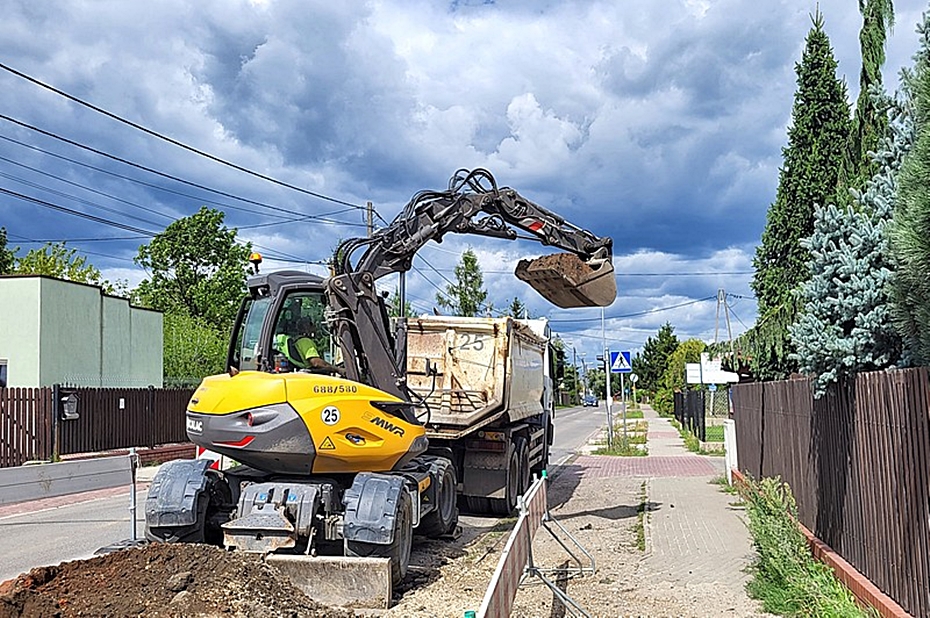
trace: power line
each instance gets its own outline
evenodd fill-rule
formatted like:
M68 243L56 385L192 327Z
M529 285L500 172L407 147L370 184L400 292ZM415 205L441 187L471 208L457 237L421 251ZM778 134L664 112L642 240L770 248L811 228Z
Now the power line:
M274 211L285 213L293 219L291 210L256 201L190 181L128 160L94 148L1 114L0 119L20 126L65 143L126 165L172 181L235 200L257 206ZM246 208L210 202L199 197L182 193L96 167L35 147L5 136L0 135L0 139L12 142L91 169L159 190L201 201L220 205L225 208L247 212L254 212ZM347 225L356 225L348 222L334 221L336 223ZM304 215L304 217L317 219L319 215Z
M99 223L150 237L154 237L156 234L147 230L124 224L62 206L37 198L23 194L0 187L0 192L20 200L27 201L54 210L93 221Z
M323 200L359 209L365 209L365 207L296 186L249 169L188 145L129 120L50 85L0 62L0 68L78 104L156 138L228 167L283 187Z
M60 191L2 172L0 172L0 178L5 178L32 188L47 192L57 196L76 201L76 202L129 218L144 223L160 227L159 223L120 211L116 209L100 205L71 194Z
M716 300L716 295L707 297L669 306L652 309L634 313L608 316L603 319L618 319L642 316L692 305L710 300ZM559 323L569 323L582 322L601 321L601 316L591 318L561 319L550 319L550 322Z

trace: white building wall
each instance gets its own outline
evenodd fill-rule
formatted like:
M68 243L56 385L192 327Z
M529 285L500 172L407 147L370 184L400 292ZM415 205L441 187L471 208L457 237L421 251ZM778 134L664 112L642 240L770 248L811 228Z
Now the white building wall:
M36 387L39 383L39 328L40 284L38 278L9 278L0 280L0 359L7 361L7 387Z
M163 382L163 358L162 313L130 306L128 299L104 295L100 287L37 276L0 277L0 361L7 360L8 387L50 386L57 383L97 387L130 387L161 386Z

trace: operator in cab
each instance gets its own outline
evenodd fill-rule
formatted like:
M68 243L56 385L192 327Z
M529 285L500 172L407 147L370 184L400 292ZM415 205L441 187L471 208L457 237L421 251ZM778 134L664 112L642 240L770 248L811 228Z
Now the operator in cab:
M295 327L288 332L275 335L274 342L275 349L286 358L288 364L292 367L299 370L308 370L323 373L330 373L345 376L345 370L330 364L321 355L314 340L316 336L316 327L312 319L308 317L297 318Z

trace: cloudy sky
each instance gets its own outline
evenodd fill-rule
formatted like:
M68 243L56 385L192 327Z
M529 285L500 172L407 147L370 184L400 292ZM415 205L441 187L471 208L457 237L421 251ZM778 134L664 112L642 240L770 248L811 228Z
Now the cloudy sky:
M204 204L225 210L227 223L266 255L266 268L298 268L318 272L339 238L365 235L363 205L370 200L383 221L390 221L413 194L422 189L444 189L456 169L486 167L503 184L597 235L613 237L619 298L602 313L600 309L556 310L510 274L518 258L546 253L540 245L460 236L423 248L408 279L409 298L418 312L431 312L464 248L473 247L484 270L490 303L501 309L519 295L536 315L549 315L555 330L589 362L604 347L635 350L667 320L681 337L726 338L726 324L715 300L719 289L727 291L734 336L756 319L751 260L772 203L796 85L794 72L816 6L814 0L486 1L159 0L155 2L6 0L0 30L0 145L0 222L21 254L47 240L66 240L108 276L136 283L146 275L132 263L140 242ZM852 101L858 94L860 16L857 0L821 0L819 5ZM927 2L898 0L885 73L886 87L896 88L898 70L909 65L917 44L915 29ZM11 72L15 70L118 116L239 166L305 190L300 192L219 164L89 109Z

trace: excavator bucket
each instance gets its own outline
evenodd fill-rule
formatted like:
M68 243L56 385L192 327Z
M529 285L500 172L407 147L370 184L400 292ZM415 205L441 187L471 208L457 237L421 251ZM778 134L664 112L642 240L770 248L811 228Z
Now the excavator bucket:
M299 589L317 602L334 607L373 609L387 609L391 603L392 587L391 567L389 558L308 556L277 554L268 554L265 561L273 565Z
M586 263L577 256L569 253L557 253L530 260L520 260L514 273L518 278L526 282L545 298L557 306L563 308L569 308L591 306L608 306L615 300L617 291L612 263L609 259L597 260Z

